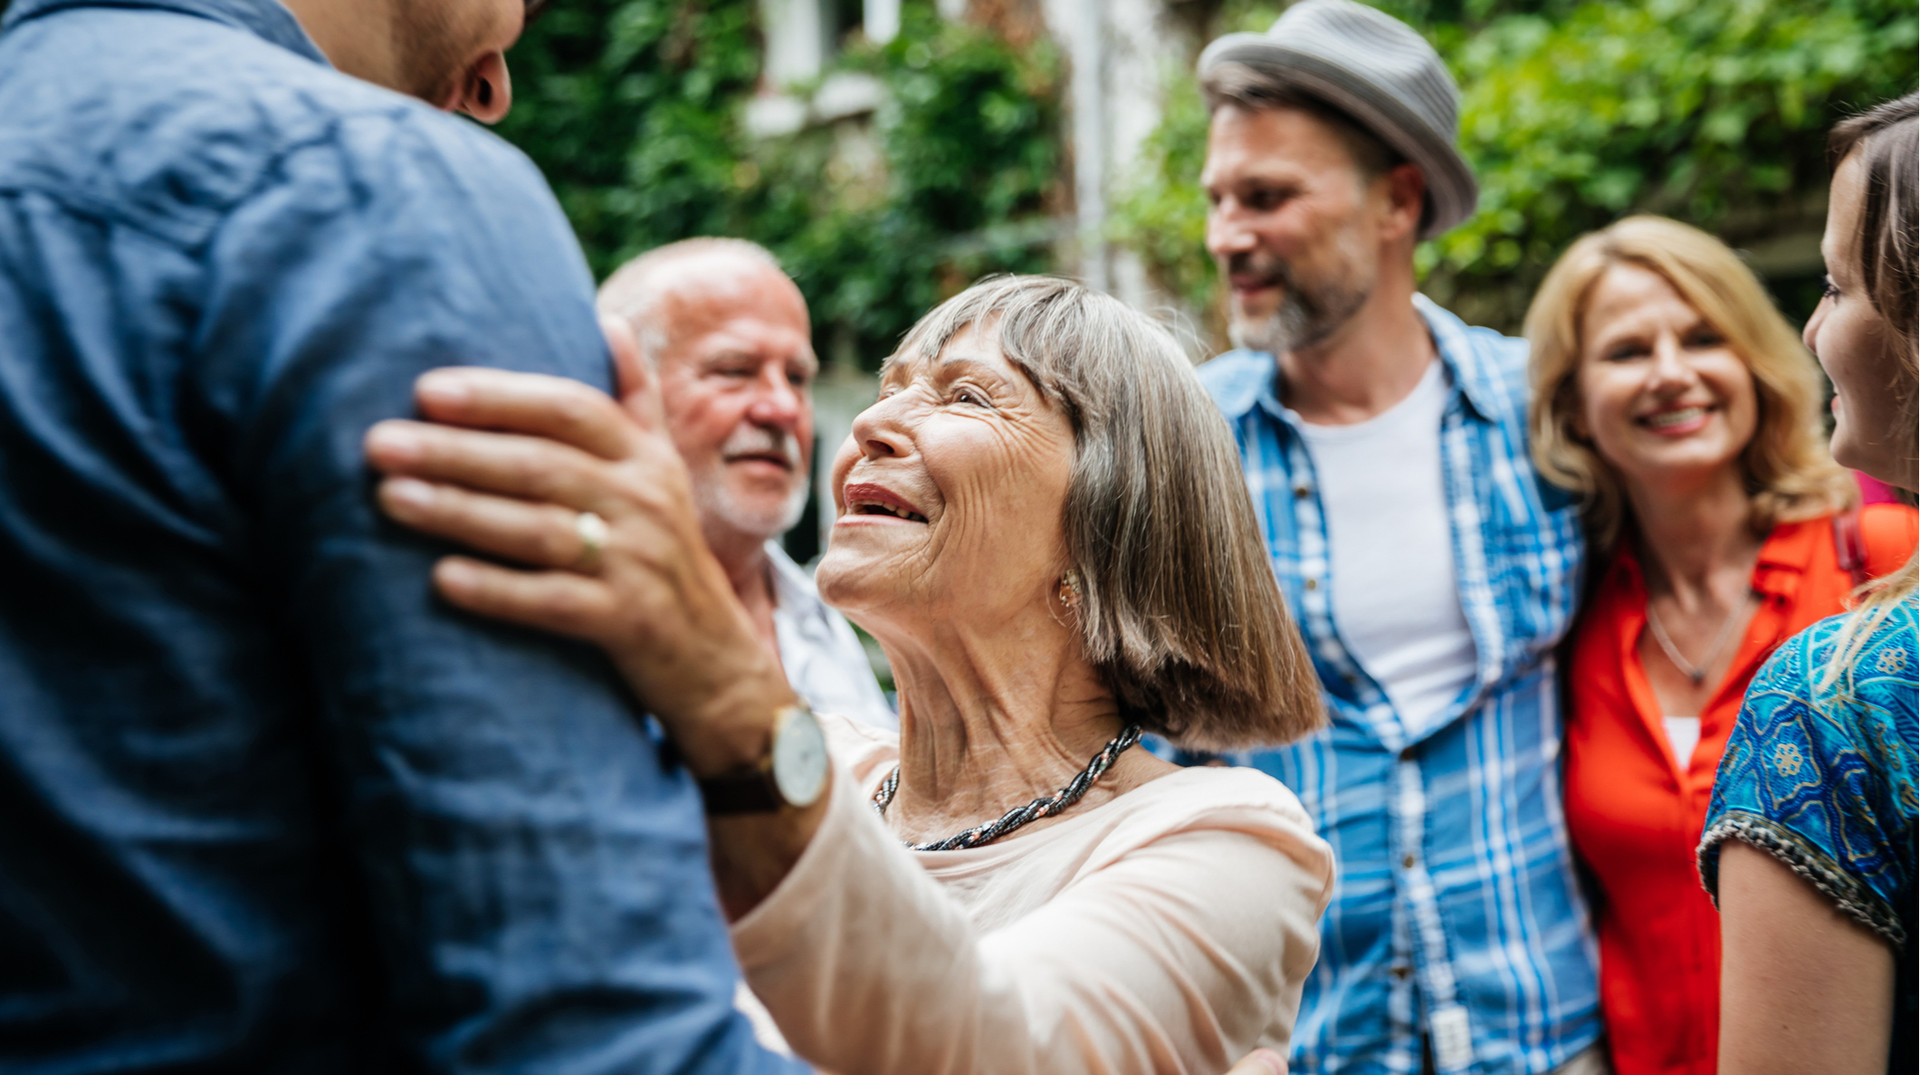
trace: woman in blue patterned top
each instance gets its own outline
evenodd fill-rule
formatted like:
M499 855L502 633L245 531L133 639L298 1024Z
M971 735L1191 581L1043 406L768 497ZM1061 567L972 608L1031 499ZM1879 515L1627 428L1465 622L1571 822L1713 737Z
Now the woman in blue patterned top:
M1699 855L1702 878L1721 908L1723 949L1720 1072L1915 1072L1916 986L1910 939L1915 927L1916 679L1916 560L1901 570L1876 584L1853 612L1820 621L1784 644L1753 681L1720 767ZM1827 291L1804 335L1836 386L1833 456L1842 463L1910 491L1920 484L1920 434L1916 434L1916 229L1920 227L1920 130L1914 94L1845 121L1833 131L1829 154L1837 163L1822 251L1829 271Z

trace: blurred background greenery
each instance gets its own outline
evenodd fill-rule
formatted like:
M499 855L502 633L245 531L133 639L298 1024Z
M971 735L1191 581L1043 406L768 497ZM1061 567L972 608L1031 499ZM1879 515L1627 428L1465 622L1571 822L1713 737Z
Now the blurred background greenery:
M773 250L803 290L815 318L816 348L826 360L873 368L918 315L981 275L999 271L1042 272L1059 267L1051 245L1061 186L1060 62L1047 40L1009 42L985 25L940 18L929 3L905 6L900 34L880 48L852 33L815 85L779 87L803 98L834 73L857 72L880 84L880 105L857 124L858 144L849 148L848 123L810 122L793 131L755 137L748 135L745 108L763 84L763 37L754 0L561 0L512 51L517 102L500 132L531 155L551 180L598 277L652 245L700 234L752 238Z
M985 272L1085 270L1093 253L1133 265L1133 298L1175 307L1215 345L1220 331L1214 271L1201 246L1205 206L1197 184L1206 124L1191 71L1198 48L1221 31L1265 28L1285 5L1227 0L1165 0L1151 17L1168 44L1147 79L1158 108L1144 136L1107 153L1093 239L1088 239L1085 183L1076 184L1070 48L1047 29L1100 4L1036 0L903 0L895 36L878 46L862 34L858 0L562 0L513 51L517 106L500 131L532 155L552 181L598 275L655 244L702 233L746 236L771 247L795 277L815 312L817 349L830 364L873 369L917 315ZM1540 276L1573 237L1629 212L1663 212L1711 230L1749 254L1790 318L1804 317L1818 296L1817 238L1824 209L1823 133L1840 115L1915 87L1917 8L1905 0L1376 0L1432 40L1464 89L1461 141L1483 184L1479 214L1418 252L1426 291L1470 320L1513 331ZM801 84L779 84L766 70L783 2L808 2L826 21L828 59ZM825 108L824 99L854 80L873 91L871 107ZM798 120L755 123L773 101L790 103Z
M1706 228L1749 255L1797 325L1819 297L1818 237L1825 211L1824 133L1838 117L1913 89L1916 72L1916 7L1906 0L1380 0L1375 4L1420 29L1436 46L1462 88L1461 144L1482 186L1478 215L1418 251L1424 291L1468 320L1516 332L1535 285L1572 240L1631 212L1660 213ZM1150 141L1145 169L1118 212L1115 226L1150 259L1160 278L1196 306L1208 303L1214 280L1209 260L1196 256L1206 215L1195 179L1204 156L1206 120L1193 78L1170 83L1168 116ZM1264 29L1284 6L1268 4L1228 12L1227 29Z

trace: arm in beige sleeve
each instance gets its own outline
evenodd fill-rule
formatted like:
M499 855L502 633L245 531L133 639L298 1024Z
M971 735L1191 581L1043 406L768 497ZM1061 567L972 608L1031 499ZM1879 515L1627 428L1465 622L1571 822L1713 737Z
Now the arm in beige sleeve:
M781 886L733 928L735 945L748 981L798 1055L840 1075L912 1072L934 1075L1014 1075L1027 1072L1218 1073L1258 1044L1284 1048L1304 980L1318 951L1317 921L1331 889L1331 854L1304 823L1270 807L1226 807L1152 840L1072 883L1050 902L999 929L983 933L868 810L847 779L836 779L835 797L817 835Z

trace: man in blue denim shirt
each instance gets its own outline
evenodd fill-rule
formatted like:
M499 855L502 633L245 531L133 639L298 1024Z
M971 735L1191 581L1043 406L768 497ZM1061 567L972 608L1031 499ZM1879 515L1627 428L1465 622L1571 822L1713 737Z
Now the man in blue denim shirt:
M593 651L452 613L428 594L434 546L380 521L371 502L360 437L375 420L408 413L415 376L451 362L544 371L609 387L608 353L594 318L592 282L557 206L530 162L475 126L329 67L317 39L346 71L491 119L509 100L502 51L521 30L521 0L299 0L292 11L271 0L13 0L0 33L0 657L0 1071L345 1071L746 1072L789 1068L756 1048L731 1003L737 976L710 883L699 799Z
M1208 46L1200 68L1212 120L1203 182L1210 200L1207 242L1231 288L1235 351L1203 365L1200 376L1231 424L1279 580L1313 655L1331 715L1329 728L1289 747L1238 759L1278 777L1297 793L1335 853L1340 873L1292 1043L1294 1071L1362 1075L1570 1075L1603 1072L1593 938L1580 897L1560 804L1557 681L1552 650L1572 617L1582 546L1573 504L1539 483L1527 456L1525 344L1466 324L1415 293L1414 246L1472 215L1478 190L1455 144L1458 91L1435 52L1412 28L1352 0L1300 0L1265 34L1231 34Z

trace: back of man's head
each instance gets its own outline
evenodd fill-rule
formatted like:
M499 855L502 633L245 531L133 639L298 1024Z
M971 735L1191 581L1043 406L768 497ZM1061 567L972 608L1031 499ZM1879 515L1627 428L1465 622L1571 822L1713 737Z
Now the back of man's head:
M505 116L511 105L511 83L505 54L547 0L284 0L284 5L335 67L347 74L423 100L441 110L463 112L484 123L493 124Z

